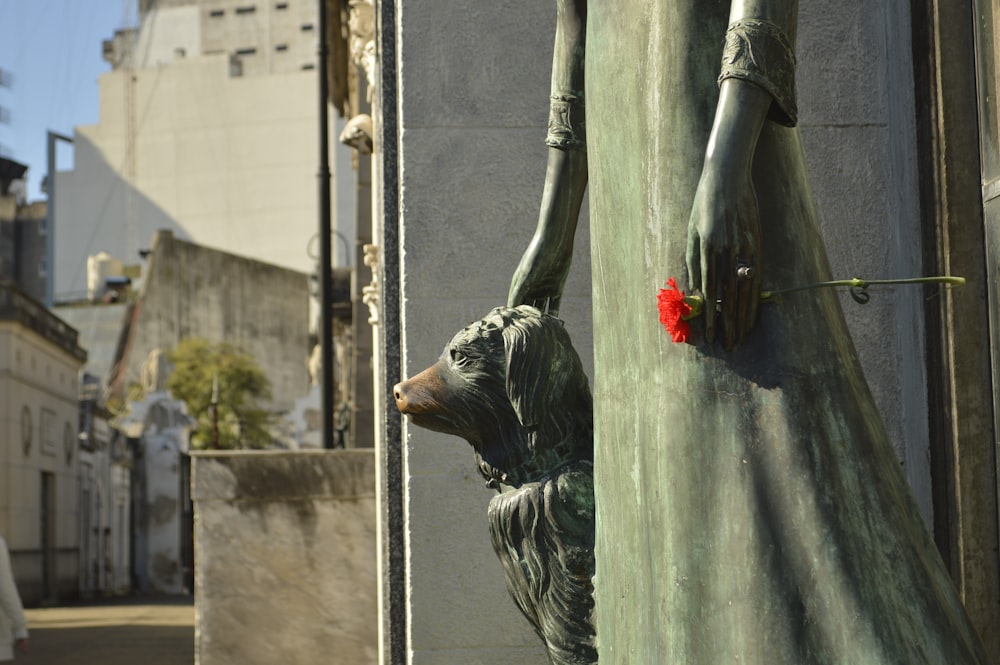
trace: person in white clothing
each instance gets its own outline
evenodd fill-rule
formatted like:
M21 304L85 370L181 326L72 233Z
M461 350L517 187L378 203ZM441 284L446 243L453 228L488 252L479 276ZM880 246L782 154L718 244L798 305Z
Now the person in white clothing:
M0 535L0 661L14 660L14 646L23 653L27 653L28 643L28 634L27 625L22 605L13 577L9 554L6 543Z

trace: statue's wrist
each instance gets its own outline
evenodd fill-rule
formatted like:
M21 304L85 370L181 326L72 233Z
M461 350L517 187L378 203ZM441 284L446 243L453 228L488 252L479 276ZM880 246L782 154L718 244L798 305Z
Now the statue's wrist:
M556 93L550 99L550 110L546 143L551 147L567 150L576 150L585 151L586 147L585 114L584 100L582 96L570 93Z
M743 142L732 140L722 142L707 154L702 173L702 181L704 186L717 190L725 188L745 179L749 179L750 175L753 152L750 146L745 146Z
M719 79L720 86L727 79L735 78L754 84L769 94L774 101L769 117L776 122L788 126L794 126L797 122L797 108L795 92L795 57L793 45L780 27L768 21L753 19L742 19L732 23L728 28Z

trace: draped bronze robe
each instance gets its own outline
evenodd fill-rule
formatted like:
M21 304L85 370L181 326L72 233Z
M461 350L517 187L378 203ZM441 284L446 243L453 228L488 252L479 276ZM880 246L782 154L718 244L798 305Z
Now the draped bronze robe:
M835 293L808 291L763 306L746 342L730 354L702 342L696 323L694 344L673 344L658 322L655 294L670 275L686 282L685 247L688 221L719 93L716 83L730 3L709 0L591 0L587 22L586 87L595 340L595 486L597 510L596 621L601 662L618 665L716 665L721 663L874 665L987 663L986 658L913 500L865 382ZM800 131L767 121L754 158L754 182L760 209L765 290L808 284L831 278L805 170Z

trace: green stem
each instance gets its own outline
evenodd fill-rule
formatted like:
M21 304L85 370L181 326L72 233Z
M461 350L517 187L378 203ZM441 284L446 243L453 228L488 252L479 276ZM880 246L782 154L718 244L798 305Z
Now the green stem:
M878 280L865 280L858 278L822 282L810 285L774 291L762 291L760 297L763 302L778 296L800 291L830 287L849 287L864 290L871 285L904 284L920 284L939 283L954 286L963 286L966 282L964 277L942 276Z
M802 291L823 288L849 287L852 291L852 296L858 302L864 304L869 296L865 292L870 285L923 284L943 284L949 286L963 286L966 282L965 277L943 276L932 276L915 278L875 280L865 280L858 278L822 282L809 285L773 291L762 291L759 296L762 302L770 301L779 296ZM688 320L698 316L703 312L704 300L700 295L686 295L685 300L692 309L683 319Z

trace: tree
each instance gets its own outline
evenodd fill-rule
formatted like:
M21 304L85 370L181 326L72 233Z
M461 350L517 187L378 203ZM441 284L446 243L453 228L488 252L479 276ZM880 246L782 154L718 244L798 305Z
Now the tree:
M253 357L227 342L213 343L201 338L188 338L181 341L168 356L174 367L168 382L168 388L174 398L185 401L190 412L198 420L198 427L192 438L192 447L203 449L213 447L213 426L210 406L215 376L218 382L218 439L220 448L264 448L272 446L272 437L269 430L270 414L259 405L271 397L270 381Z

